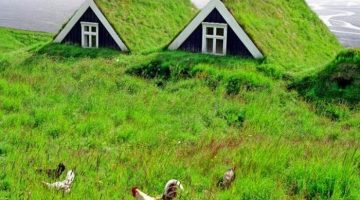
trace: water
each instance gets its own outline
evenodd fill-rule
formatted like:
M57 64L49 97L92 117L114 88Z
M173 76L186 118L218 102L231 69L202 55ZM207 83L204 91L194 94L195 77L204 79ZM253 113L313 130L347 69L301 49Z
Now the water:
M330 29L339 39L342 44L347 47L360 47L360 0L308 0L309 5L311 6L314 11L318 13L320 17L324 22Z
M58 32L62 25L72 16L74 12L81 4L85 0L0 0L0 26L28 30L48 32L52 32L53 33Z
M50 32L54 33L58 32L62 25L69 19L84 0L0 0L0 26L9 27L28 30ZM360 46L360 0L306 0L316 13L318 13L323 21L345 46L350 47ZM201 9L209 0L190 0Z

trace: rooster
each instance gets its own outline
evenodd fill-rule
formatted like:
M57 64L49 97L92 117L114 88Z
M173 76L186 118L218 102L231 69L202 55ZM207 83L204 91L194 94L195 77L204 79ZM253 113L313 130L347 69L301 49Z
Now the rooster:
M68 171L66 178L64 181L54 182L56 183L51 183L43 182L43 184L47 186L49 188L53 188L58 190L62 190L67 193L70 192L72 183L73 183L75 176L75 174L73 170L69 170L71 171Z
M222 188L222 189L229 188L234 180L235 180L236 176L235 171L235 167L230 169L224 174L224 175L222 179L218 182L218 186Z
M185 190L184 189L182 185L179 181L175 180L169 180L165 186L165 190L162 196L160 197L152 197L139 190L136 186L132 190L132 195L138 200L173 200L176 198L177 194L177 189L180 188L181 190Z
M39 173L42 173L47 174L48 177L53 178L59 178L63 172L64 170L65 172L65 165L63 163L59 163L57 168L55 169L39 169L35 170Z

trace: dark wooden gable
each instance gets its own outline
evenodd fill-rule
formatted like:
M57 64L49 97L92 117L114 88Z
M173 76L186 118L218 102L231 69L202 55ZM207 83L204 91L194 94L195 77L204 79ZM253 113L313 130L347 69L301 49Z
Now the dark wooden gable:
M114 49L121 50L120 48L101 22L91 8L89 7L80 19L79 19L66 36L62 42L63 43L80 45L81 47L81 22L89 22L98 23L99 25L99 47L113 48Z
M245 57L252 57L252 55L241 41L239 37L238 37L230 26L228 26L227 45L227 54L230 55L239 55ZM202 24L200 24L195 30L183 43L180 47L179 49L186 51L189 51L197 53L202 52L202 37L203 31ZM225 19L224 19L216 8L205 18L206 19L202 22L219 23L226 23Z

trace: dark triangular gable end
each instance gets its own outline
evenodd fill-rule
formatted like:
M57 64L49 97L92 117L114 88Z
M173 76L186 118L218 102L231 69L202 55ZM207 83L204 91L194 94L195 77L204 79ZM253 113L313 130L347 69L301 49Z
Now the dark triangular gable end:
M177 50L179 49L187 51L198 52L203 52L202 45L203 38L202 35L203 22L217 24L226 23L228 26L227 45L227 49L226 53L232 55L239 55L247 57L251 57L256 59L260 59L264 58L262 53L249 36L240 25L221 0L211 0L197 15L171 43L168 47L169 50Z
M62 43L71 44L81 45L81 37L82 39L81 32L81 22L89 22L98 23L99 25L99 47L113 48L114 49L121 50L119 46L117 45L115 41L105 27L98 18L92 9L89 7L79 20L75 24L70 31L63 40Z
M76 44L81 45L81 40L82 36L81 29L81 22L98 23L99 29L99 47L104 47L111 48L127 52L129 49L121 39L118 34L111 25L99 8L93 0L86 0L79 9L78 9L74 15L65 26L54 39L54 43L65 43Z
M253 56L252 55L240 39L235 33L233 29L229 26L228 25L227 47L227 54L230 55L238 55L251 58ZM202 34L203 30L202 25L201 23L195 30L183 43L179 48L181 50L193 52L197 53L201 53L202 51ZM207 16L203 22L218 23L226 23L226 21L215 7L214 10Z

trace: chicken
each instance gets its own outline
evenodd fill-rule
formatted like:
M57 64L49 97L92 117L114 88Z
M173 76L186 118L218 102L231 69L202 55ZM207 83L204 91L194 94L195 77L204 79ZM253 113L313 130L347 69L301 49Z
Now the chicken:
M234 180L235 180L236 177L235 172L235 167L230 169L224 174L224 175L222 179L218 182L218 186L224 189L227 188L229 188Z
M63 163L59 163L57 168L55 169L39 169L35 170L39 173L42 173L47 174L48 177L53 178L59 178L61 175L65 170L65 165Z
M184 189L182 185L179 181L173 179L173 180L168 181L166 185L165 184L165 189L163 195L160 197L152 197L139 190L136 186L132 190L132 195L138 200L173 200L176 198L177 194L177 190L179 187L182 191Z
M164 192L161 199L164 200L172 200L176 198L177 194L177 189L184 190L184 189L181 183L178 181L174 179L169 181L168 181L166 185L165 186Z
M152 197L139 190L137 187L133 187L135 188L132 188L132 193L133 197L134 197L138 200L162 200L159 198Z
M43 182L43 184L47 186L49 188L53 188L57 190L62 190L67 193L70 192L72 183L73 183L75 176L75 174L73 170L69 170L71 171L68 171L66 178L64 181L52 183Z

